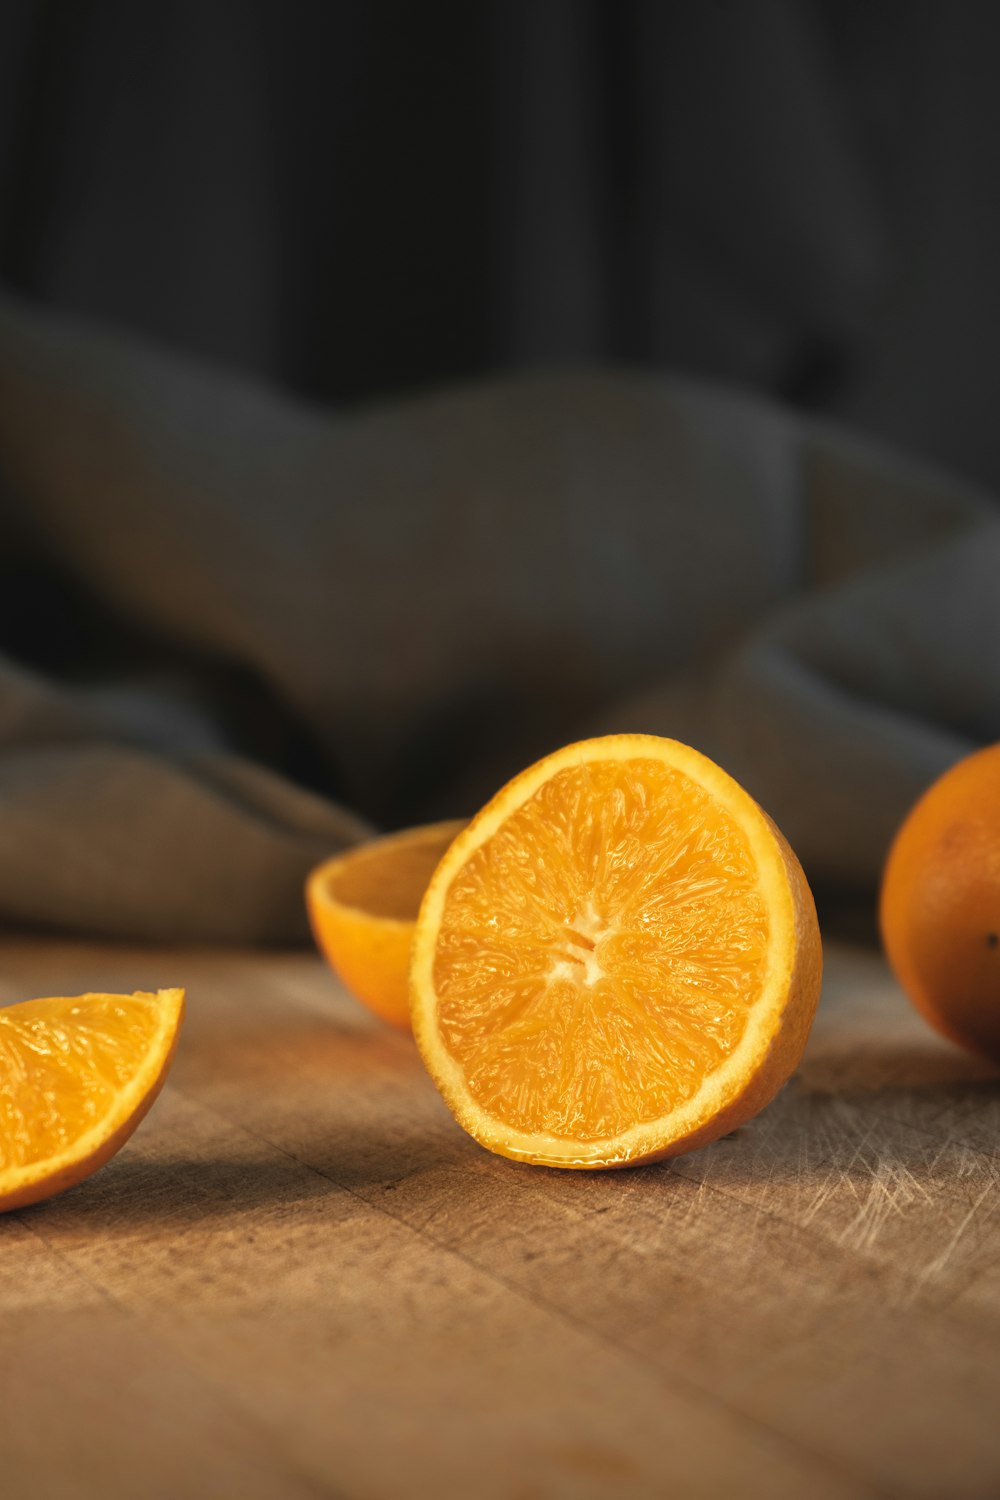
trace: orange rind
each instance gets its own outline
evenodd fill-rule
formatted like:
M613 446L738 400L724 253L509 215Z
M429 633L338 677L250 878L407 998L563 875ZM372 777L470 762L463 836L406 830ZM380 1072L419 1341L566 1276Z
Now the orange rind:
M107 1162L132 1134L159 1094L176 1050L184 1009L184 990L171 989L127 995L90 993L79 996L31 1000L0 1009L0 1211L15 1209L46 1199L84 1180Z
M430 881L417 921L410 980L412 1027L425 1064L457 1121L484 1147L516 1160L568 1168L618 1167L677 1154L707 1143L746 1122L771 1100L793 1071L805 1046L821 987L821 941L812 897L798 860L771 820L733 778L698 751L672 740L643 735L616 735L566 746L512 779L452 842Z
M414 828L357 845L319 865L306 882L306 905L316 943L346 987L381 1018L402 1029L410 1029L408 975L412 940L421 899L436 865L466 821L457 820Z

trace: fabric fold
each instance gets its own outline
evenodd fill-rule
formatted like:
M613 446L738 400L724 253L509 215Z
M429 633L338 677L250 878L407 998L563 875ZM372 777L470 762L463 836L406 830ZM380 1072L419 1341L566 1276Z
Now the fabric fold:
M652 729L699 745L745 782L790 837L813 880L871 892L894 824L928 780L964 751L1000 734L1000 541L993 502L963 484L752 399L694 384L617 372L558 373L493 382L352 411L324 411L231 376L0 298L0 570L53 577L72 603L47 633L44 610L29 630L0 629L0 920L136 938L275 942L302 938L301 880L312 863L369 829L468 813L534 756L591 729Z

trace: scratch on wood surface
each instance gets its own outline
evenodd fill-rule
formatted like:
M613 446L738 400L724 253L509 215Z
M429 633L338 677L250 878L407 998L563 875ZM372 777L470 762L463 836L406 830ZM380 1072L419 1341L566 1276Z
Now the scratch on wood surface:
M945 1247L925 1268L920 1277L921 1282L925 1285L938 1277L951 1259L985 1199L995 1188L995 1181L990 1180L982 1189L957 1227Z
M936 1139L898 1128L887 1136L887 1121L858 1108L854 1101L829 1099L820 1117L813 1121L814 1191L800 1218L803 1225L820 1224L845 1250L861 1252L898 1250L898 1232L892 1226L905 1217L913 1251L911 1291L915 1296L943 1278L972 1230L984 1204L1000 1182L997 1166L980 1152L952 1139ZM975 1196L956 1224L953 1219L962 1206L954 1186L966 1183Z
M693 1193L689 1192L685 1194L685 1210L683 1220L685 1227L689 1226L701 1214L703 1205L702 1201L706 1192L706 1182L696 1178L692 1178L687 1180L695 1190Z
M980 1175L985 1171L989 1174L991 1185L1000 1184L1000 1176L995 1161L982 1152L952 1139L941 1141L932 1161L928 1163L930 1172L934 1173L944 1169L952 1178L965 1178Z
M850 1177L842 1173L843 1180L847 1181L858 1202L857 1212L837 1237L844 1246L856 1249L867 1249L872 1247L889 1219L903 1213L919 1200L931 1205L933 1199L906 1165L899 1161L876 1155L874 1161L865 1161L868 1173L867 1180L859 1182L857 1174Z

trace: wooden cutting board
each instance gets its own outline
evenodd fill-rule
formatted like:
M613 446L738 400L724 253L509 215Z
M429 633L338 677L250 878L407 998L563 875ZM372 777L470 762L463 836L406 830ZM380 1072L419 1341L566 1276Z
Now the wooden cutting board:
M66 1196L0 1220L0 1492L5 1500L315 1500L319 1497L546 1500L550 1497L924 1497L935 1500L1000 1497L1000 1085L994 1072L935 1037L914 1015L872 953L832 950L820 1016L801 1071L767 1113L729 1139L668 1165L613 1174L562 1173L511 1164L481 1151L449 1119L408 1040L367 1017L311 955L142 951L21 941L0 944L0 993L8 1001L44 994L186 985L190 1016L170 1085L132 1142L106 1170Z

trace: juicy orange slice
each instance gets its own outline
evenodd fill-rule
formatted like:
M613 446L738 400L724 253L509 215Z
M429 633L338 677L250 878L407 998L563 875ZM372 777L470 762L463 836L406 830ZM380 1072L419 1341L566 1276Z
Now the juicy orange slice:
M316 943L347 988L386 1021L408 1030L410 1025L408 981L411 948L419 906L432 874L454 837L466 826L464 819L415 828L364 843L319 865L306 882L306 904Z
M184 990L173 989L132 995L88 994L73 998L36 999L0 1009L0 1212L45 1199L83 1180L108 1161L135 1130L160 1091L175 1050L183 1014Z
M618 1166L680 1153L732 1130L769 1102L794 1069L807 1039L821 984L821 945L812 897L796 857L772 823L742 787L703 755L672 740L621 734L571 745L539 762L509 783L452 844L432 879L421 908L413 950L411 997L415 1037L429 1070L457 1120L483 1145L507 1157L554 1166L589 1168Z

